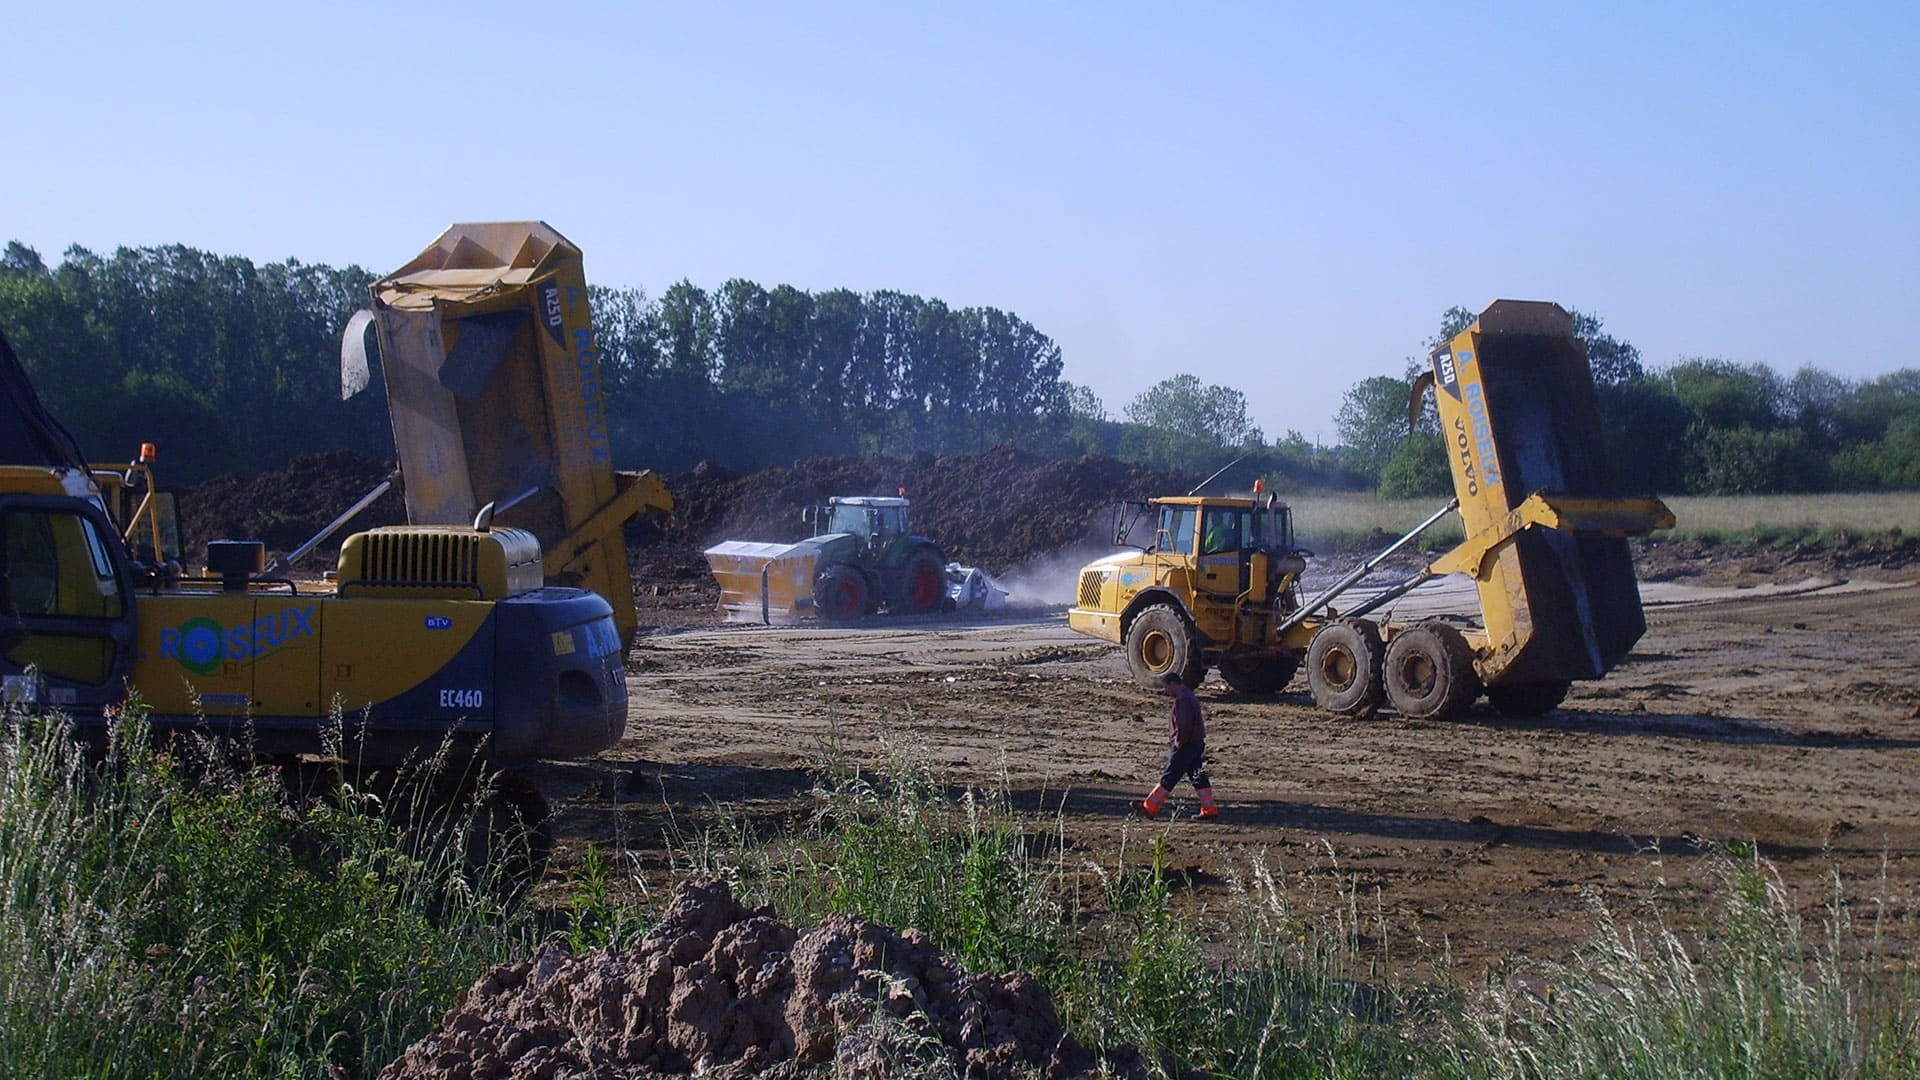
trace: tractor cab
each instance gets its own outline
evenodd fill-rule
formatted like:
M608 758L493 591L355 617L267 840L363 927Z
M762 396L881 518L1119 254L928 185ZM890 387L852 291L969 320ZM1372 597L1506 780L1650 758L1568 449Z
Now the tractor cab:
M909 537L907 512L911 501L904 497L869 496L831 497L827 505L819 508L812 520L816 536L845 535L853 537L863 549L877 556Z

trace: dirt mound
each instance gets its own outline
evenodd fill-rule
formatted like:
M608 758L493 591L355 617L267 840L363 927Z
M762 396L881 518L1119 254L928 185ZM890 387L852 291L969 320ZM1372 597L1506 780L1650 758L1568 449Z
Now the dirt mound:
M178 498L183 554L187 563L197 567L204 559L207 541L219 539L262 540L271 553L283 553L298 547L395 470L393 462L378 462L350 450L337 450L294 459L285 469L251 477L221 476L181 492ZM315 552L315 564L323 564L327 555L338 552L339 541L354 531L405 522L405 511L398 483Z
M800 520L801 509L834 495L891 494L904 488L914 499L914 530L936 539L951 557L998 573L1029 558L1089 540L1104 542L1111 505L1124 499L1186 490L1189 483L1181 474L1093 455L1050 461L1007 446L976 454L947 457L817 459L741 475L707 463L667 480L678 504L669 521L636 524L629 531L634 575L645 595L656 586L709 581L701 550L722 539L798 540L811 532ZM298 458L285 469L252 477L222 476L180 493L182 545L189 563L198 564L210 539L258 539L276 554L297 547L394 470L392 462L378 462L347 449ZM323 560L348 532L406 521L398 484L315 554Z
M1797 580L1811 576L1862 576L1896 580L1920 578L1920 536L1897 530L1865 535L1842 530L1818 539L1778 545L1721 542L1707 537L1645 540L1635 543L1636 566L1641 581L1687 580L1704 584L1738 586Z
M746 910L721 883L682 884L662 922L632 949L573 955L559 945L545 945L532 958L496 969L463 994L438 1033L423 1038L380 1074L382 1080L470 1077L643 1077L668 1075L755 1076L774 1070L791 1073L832 1062L848 1075L877 1077L944 1066L966 1076L1091 1075L1097 1060L1062 1031L1048 992L1029 977L973 975L954 965L916 931L899 932L857 917L835 916L804 932L776 920L769 908Z
M800 510L835 495L893 494L903 489L913 498L913 531L935 538L951 558L998 573L1028 558L1089 540L1106 541L1110 506L1123 499L1183 492L1192 484L1179 473L1097 456L1050 460L1008 446L976 454L945 457L817 459L740 476L705 463L668 481L677 501L673 519L660 536L661 543L693 551L697 573L707 573L697 551L726 538L791 542L811 533L800 519Z

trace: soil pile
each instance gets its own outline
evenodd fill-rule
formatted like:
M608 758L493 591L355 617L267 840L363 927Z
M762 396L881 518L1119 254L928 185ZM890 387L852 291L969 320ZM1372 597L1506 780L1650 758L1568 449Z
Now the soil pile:
M1906 581L1920 574L1920 536L1896 529L1881 533L1864 535L1843 530L1817 539L1780 545L1728 544L1704 537L1647 540L1635 543L1636 567L1642 582L1683 579L1704 584L1736 586L1796 581L1811 576L1862 576Z
M392 462L379 462L349 450L337 450L295 459L283 470L247 477L231 475L216 478L182 492L178 497L183 560L195 568L204 561L207 541L221 539L263 540L270 552L283 553L298 547L396 470ZM324 565L347 535L376 526L405 523L405 511L398 483L316 550L309 565Z
M743 475L707 463L667 480L677 508L667 521L637 523L628 531L636 580L642 583L707 583L710 577L701 550L725 538L791 542L811 534L800 511L836 495L893 494L904 488L914 499L912 528L938 541L951 558L1000 572L1029 558L1091 540L1105 544L1112 505L1120 500L1185 491L1191 482L1178 473L1093 455L1053 461L1004 446L977 454L947 457L817 459ZM258 539L276 554L300 545L394 470L394 466L345 449L296 459L283 470L250 477L222 476L180 494L182 541L188 563L198 564L212 539ZM349 532L406 521L399 484L315 553L323 561Z
M971 975L948 960L916 931L899 932L857 917L835 916L805 932L778 921L767 907L748 911L719 883L682 884L662 922L632 949L575 955L549 944L528 960L498 968L461 996L439 1032L422 1039L380 1074L382 1080L565 1077L626 1078L684 1075L747 1077L773 1071L795 1073L832 1062L847 1075L880 1077L944 1066L966 1076L1090 1076L1098 1061L1063 1032L1047 991L1029 977Z
M1070 459L1046 460L1009 446L974 454L946 457L816 459L740 476L706 463L668 481L677 505L659 540L697 552L722 540L793 541L812 533L800 518L801 509L836 495L894 495L903 489L914 500L910 521L914 532L934 538L950 558L998 573L1026 559L1088 541L1106 542L1113 504L1126 499L1186 492L1193 481L1167 470L1090 455ZM705 576L703 559L695 567Z

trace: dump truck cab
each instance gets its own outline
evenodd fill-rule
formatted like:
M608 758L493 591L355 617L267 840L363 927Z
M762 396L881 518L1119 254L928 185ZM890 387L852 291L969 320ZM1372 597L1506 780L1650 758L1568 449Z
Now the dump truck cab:
M362 764L419 759L443 746L457 753L479 752L495 763L587 757L617 744L625 727L626 696L620 639L607 601L588 590L544 586L540 544L526 530L396 526L357 534L345 541L332 587L267 575L263 544L218 540L208 547L206 575L159 580L135 562L98 496L69 470L0 465L0 686L9 705L61 710L87 739L104 740L111 717L135 688L155 728L238 736L266 757L323 753L332 726Z
M1307 556L1294 543L1290 507L1264 491L1251 497L1170 496L1126 505L1114 535L1116 544L1141 544L1138 550L1115 553L1083 569L1068 624L1077 631L1126 646L1130 669L1144 683L1172 672L1196 686L1211 666L1236 687L1276 689L1291 678L1305 644L1275 648L1274 625L1299 604L1298 580Z

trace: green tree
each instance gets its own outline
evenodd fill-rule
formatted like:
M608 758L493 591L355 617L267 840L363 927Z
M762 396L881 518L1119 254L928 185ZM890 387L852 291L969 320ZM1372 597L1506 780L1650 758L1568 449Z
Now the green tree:
M1451 468L1444 440L1437 432L1419 431L1402 440L1392 453L1380 471L1378 493L1383 498L1405 498L1452 495L1453 490Z
M1920 490L1920 415L1906 415L1892 422L1881 436L1872 442L1844 448L1833 457L1832 480L1846 490Z
M1222 452L1229 448L1261 448L1265 436L1248 420L1245 397L1240 391L1222 386L1204 384L1192 374L1180 374L1161 381L1129 402L1123 410L1128 423L1119 440L1120 456L1186 470L1213 470L1222 461Z
M1264 435L1249 421L1245 396L1241 391L1224 386L1203 384L1194 374L1180 374L1161 381L1138 396L1125 407L1125 416L1131 422L1159 430L1174 432L1218 447L1237 446L1264 441Z
M1665 378L1644 375L1597 389L1604 439L1617 484L1622 491L1649 493L1686 491L1684 436L1691 418Z
M1644 373L1639 350L1630 343L1606 334L1601 317L1569 307L1575 336L1583 342L1595 384L1601 387L1612 386L1641 377Z
M1694 358L1683 361L1667 371L1666 377L1676 397L1696 422L1710 428L1733 429L1744 427L1759 431L1771 430L1782 426L1786 394L1780 375L1762 364L1741 364L1718 358Z
M1446 345L1455 337L1474 323L1478 317L1477 313L1456 304L1442 312L1438 332L1426 341L1425 346L1428 352Z
M1837 410L1836 422L1843 442L1866 443L1878 440L1899 420L1906 417L1920 417L1920 369L1906 368L1863 382Z
M1371 479L1377 479L1396 450L1408 435L1408 409L1412 379L1376 376L1360 381L1348 390L1335 417L1336 430L1350 465Z
M1806 489L1815 479L1814 462L1807 453L1805 436L1799 430L1759 430L1751 427L1719 428L1697 423L1688 429L1686 437L1690 461L1688 487L1696 493L1730 495L1763 494Z

